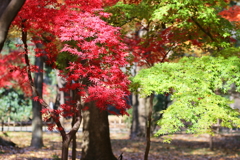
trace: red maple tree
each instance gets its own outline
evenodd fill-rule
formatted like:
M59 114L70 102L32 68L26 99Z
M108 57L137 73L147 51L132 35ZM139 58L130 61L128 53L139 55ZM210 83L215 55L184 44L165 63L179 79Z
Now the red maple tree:
M66 86L61 90L76 92L76 95L59 109L56 110L50 109L49 105L36 93L33 98L41 103L44 108L41 113L51 116L56 124L63 138L63 159L66 159L68 155L68 145L79 128L81 121L81 109L87 109L86 103L92 101L96 103L97 107L103 110L107 110L109 105L113 105L119 110L121 114L126 114L126 109L130 107L126 103L127 97L129 93L128 89L129 81L126 74L122 72L121 68L127 65L127 54L125 45L121 41L119 30L120 29L109 25L101 19L102 16L106 17L110 15L103 12L103 6L116 4L117 0L87 0L83 1L79 0L74 1L67 0L63 3L59 3L55 0L43 1L27 0L25 4L20 11L13 24L22 30L25 53L25 59L27 66L25 72L28 73L28 78L32 87L32 91L36 92L34 88L32 79L29 73L31 68L27 57L27 33L31 36L34 43L42 43L45 48L36 50L38 56L44 56L47 60L46 62L54 68L60 70L60 75L66 79ZM59 120L59 116L72 116L76 117L75 124L69 133L66 133ZM57 59L63 53L70 57L76 57L66 62L65 67L59 67Z

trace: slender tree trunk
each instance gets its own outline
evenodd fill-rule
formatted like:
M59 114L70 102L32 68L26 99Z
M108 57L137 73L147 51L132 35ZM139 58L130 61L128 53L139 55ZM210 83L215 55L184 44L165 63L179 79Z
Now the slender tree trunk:
M66 93L64 91L60 90L60 89L64 87L66 82L63 77L59 76L59 70L56 70L56 74L57 86L57 93L54 106L54 109L59 109L61 105L65 103L65 101ZM60 119L61 124L64 124L64 117L61 116Z
M31 146L36 148L40 148L43 147L43 141L42 134L43 136L42 125L42 116L41 114L42 106L39 101L34 101L33 99L32 104L32 114L33 112L32 119L32 133ZM42 98L43 82L43 71L42 73L43 67L43 61L41 57L36 57L35 61L35 65L39 67L39 71L35 73L34 82L34 83L39 94Z
M66 132L63 127L59 120L59 115L58 115L54 112L52 112L49 113L51 117L54 121L56 125L59 129L59 131L62 137L62 160L67 160L68 158L68 152L69 144L73 137L75 135L79 128L82 121L82 116L81 114L82 106L80 97L76 94L76 97L74 97L76 101L76 106L77 112L75 112L75 118L76 116L75 122L69 133L66 134ZM29 60L28 53L27 36L27 32L25 32L22 29L22 39L24 46L25 54L24 54L26 66L27 66L27 73L30 84L31 85L32 93L34 97L38 96L41 100L41 106L42 106L50 110L51 111L52 109L42 98L42 90L38 91L38 87L34 82L31 75L31 69L30 71L31 66ZM39 47L42 45L40 44L36 44L37 47ZM24 30L24 28L24 23L22 26Z
M2 116L1 121L2 127L1 131L3 132L4 130L4 120Z
M71 140L70 137L71 136L65 135L67 136L63 138L62 143L62 158L60 159L64 160L68 160L69 145Z
M209 148L212 152L213 150L213 137L210 133L209 138Z
M81 160L115 160L117 159L113 154L111 146L109 130L108 114L107 111L100 111L96 106L94 102L90 102L90 103L86 105L90 108L84 112L83 115L83 136L82 151L82 155Z
M148 156L150 148L151 138L151 129L152 117L152 113L153 103L154 95L153 92L150 96L149 102L150 101L148 108L149 108L148 115L148 119L146 127L146 133L147 131L146 136L146 147L144 156L144 160L148 160Z
M146 136L146 130L147 112L147 106L146 106L148 101L147 98L143 98L136 94L133 94L132 99L132 110L133 108L132 116L132 120L130 136L131 139L142 138ZM137 73L144 67L136 66L134 75L135 75L139 74Z
M80 99L79 99L76 104L77 109L78 107L78 112L76 112L75 116L74 114L74 119L72 124L72 128L69 133L65 134L65 131L60 131L62 136L62 158L60 159L65 160L67 160L68 159L69 145L71 141L72 140L73 140L73 144L76 143L76 140L75 141L74 138L76 139L76 135L77 132L79 128L82 121L82 115L81 111L82 107ZM76 151L73 156L72 160L76 159ZM75 95L76 97L74 98L77 98L77 95ZM77 146L73 146L73 148L75 147Z
M11 24L11 23L14 19L25 2L27 0L1 0L0 3L0 51L1 53L4 43L4 42L7 36L9 28Z
M139 95L137 94L133 94L132 97L132 117L130 137L131 139L135 139L138 135L139 131L139 127L138 110L139 103L138 98Z
M76 135L77 134L73 135L72 142L72 160L76 160L76 152L77 144L76 139ZM72 128L74 126L75 122L75 116L73 116L72 121Z
M148 112L150 104L150 98L142 98L138 95L133 95L136 97L132 100L134 100L135 98L136 102L134 102L132 108L133 106L133 111L132 116L133 116L131 128L130 138L133 139L146 137L146 133L147 133L146 129L146 125L148 120Z

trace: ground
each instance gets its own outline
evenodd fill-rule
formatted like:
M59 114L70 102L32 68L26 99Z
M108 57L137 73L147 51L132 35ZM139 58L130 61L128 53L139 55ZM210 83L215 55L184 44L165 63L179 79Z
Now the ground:
M149 160L240 160L240 136L235 135L231 134L214 137L214 142L215 148L212 152L208 147L209 135L203 135L195 136L187 134L177 134L172 136L171 135L172 141L170 144L161 142L163 141L163 137L157 138L152 138L151 148L149 155ZM17 147L8 147L0 146L0 160L49 160L51 159L56 160L60 157L61 149L61 138L59 134L55 133L44 133L44 147L37 150L29 147L31 138L31 132L8 132L4 135L0 132L0 136L5 137L10 140L17 144ZM113 152L117 158L123 152L123 160L143 160L145 145L145 140L129 140L128 133L111 133L112 143ZM81 144L81 133L78 133L78 144L79 148ZM81 149L78 150L78 160L81 154Z

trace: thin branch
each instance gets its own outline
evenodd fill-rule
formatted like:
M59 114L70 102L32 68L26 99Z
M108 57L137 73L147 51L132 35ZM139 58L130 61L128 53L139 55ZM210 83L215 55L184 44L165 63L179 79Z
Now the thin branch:
M71 140L75 134L78 130L80 126L82 121L82 117L81 110L82 110L81 97L77 95L79 94L75 93L74 96L75 96L74 99L77 100L76 107L78 111L77 113L76 111L76 117L75 122L72 128L67 135L71 136L70 137Z
M25 20L23 20L22 23L22 39L24 46L25 54L24 54L26 66L27 66L27 72L28 78L30 82L32 93L35 98L35 96L39 97L40 100L39 101L43 107L49 109L49 112L50 116L53 118L55 123L59 129L59 131L61 134L63 139L67 138L66 137L66 133L59 120L57 117L58 117L54 112L50 112L51 111L51 107L44 101L42 97L38 92L34 84L34 82L31 73L31 68L28 55L28 51L27 38L27 33L28 32L24 31L25 27L24 24Z
M171 52L174 47L175 49L175 46L174 46L170 48L165 54L162 59L160 63L163 63L167 57L170 52L170 50Z
M212 41L214 41L214 39L210 32L206 31L201 25L201 24L196 21L192 16L191 18L196 25L208 36L209 36Z

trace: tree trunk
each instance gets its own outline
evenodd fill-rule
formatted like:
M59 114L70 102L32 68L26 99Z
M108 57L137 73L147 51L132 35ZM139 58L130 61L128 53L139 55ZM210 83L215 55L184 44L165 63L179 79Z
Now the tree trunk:
M4 43L4 42L7 36L9 28L11 24L11 23L14 19L25 2L27 0L1 0L0 3L0 51L1 53Z
M141 98L140 95L133 95L133 103L132 108L133 106L132 121L130 137L132 139L146 137L146 126L148 114L148 110L149 110L148 106L150 106L150 98Z
M74 134L72 140L72 160L76 160L76 151L77 145L76 138L76 134ZM73 116L72 119L72 128L74 126L76 119L75 121L75 116Z
M3 132L4 130L4 120L2 116L1 121L2 127L1 131Z
M142 138L146 136L146 128L148 108L147 107L149 103L148 98L142 98L141 96L137 94L133 94L132 97L132 110L133 108L132 117L132 121L130 133L130 139ZM140 70L144 68L143 66L137 66L136 64L134 71L133 76L137 75Z
M140 126L139 128L138 109L139 104L138 97L140 95L136 94L133 94L132 97L132 120L130 137L131 139L135 139L136 138L138 134L140 129L139 130Z
M64 160L68 160L68 154L70 141L70 137L68 136L67 136L63 138L62 143L62 155L61 159Z
M74 95L77 101L76 104L76 108L78 108L78 113L77 111L73 117L72 125L72 129L66 134L67 133L63 130L59 131L61 132L62 140L62 160L66 160L68 159L69 145L72 139L73 143L73 149L72 154L73 152L72 159L73 160L77 159L76 158L76 134L79 128L82 121L82 113L81 109L82 109L81 105L80 100L77 100L78 97L77 96L79 95L74 94L76 95Z
M83 116L83 136L82 151L82 155L81 160L117 160L117 159L113 154L111 146L109 130L108 114L107 111L101 111L96 107L94 102L91 102L86 105L90 108L88 110L84 111Z
M35 101L33 99L32 103L33 107L32 105L32 133L31 146L36 148L40 148L43 147L43 143L42 134L43 134L42 127L42 114L41 116L42 105L39 103L41 102ZM35 73L34 82L34 83L39 94L42 98L43 82L43 71L42 73L43 67L43 61L41 57L36 57L35 61L35 65L39 67L39 71Z
M213 146L214 148L213 143L213 137L210 133L209 138L209 148L212 152L213 150Z
M60 76L59 75L59 70L56 70L56 74L57 86L57 93L54 106L54 109L59 109L62 104L65 104L65 98L67 95L64 91L60 90L60 89L64 87L66 82L64 78ZM61 124L64 126L64 117L61 116L60 119Z
M0 3L0 18L9 4L11 0L1 0Z
M148 108L149 108L148 114L148 118L146 128L146 147L144 156L144 160L148 160L148 156L150 148L151 140L151 127L152 119L152 115L153 103L154 95L153 92L150 96L149 102L150 101Z

